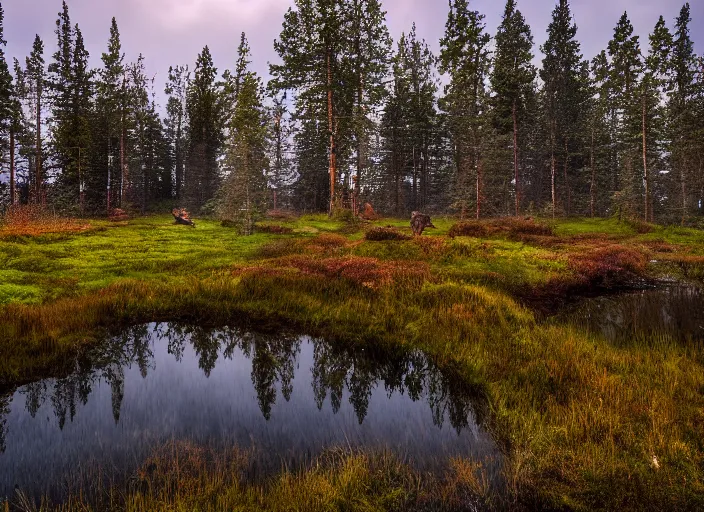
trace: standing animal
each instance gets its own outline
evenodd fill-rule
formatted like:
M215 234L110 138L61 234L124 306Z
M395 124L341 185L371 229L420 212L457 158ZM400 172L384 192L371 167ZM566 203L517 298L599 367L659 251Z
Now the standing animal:
M430 228L437 229L433 224L429 215L418 212L413 212L411 216L411 223L410 223L413 233L417 236L421 236L423 232L426 228Z

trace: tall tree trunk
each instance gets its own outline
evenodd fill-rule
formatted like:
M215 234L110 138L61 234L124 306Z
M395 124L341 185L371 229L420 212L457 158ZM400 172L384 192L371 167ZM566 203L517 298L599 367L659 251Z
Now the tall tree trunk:
M424 210L427 205L428 197L428 190L429 186L428 179L428 169L429 151L427 139L427 136L424 132L423 137L423 152L421 166L421 206Z
M363 107L364 91L364 74L360 72L357 94L358 117L357 136L357 161L356 178L354 181L354 188L352 205L353 213L356 216L358 212L358 202L361 192L361 185L362 171L365 161L364 146L365 148L365 134L364 123L365 119ZM357 38L357 48L358 56L360 53L360 45L359 38Z
M331 52L328 48L327 55L327 103L328 125L330 140L329 174L330 182L330 192L329 215L333 215L335 196L336 170L336 157L335 134L333 106L332 70L332 57Z
M414 143L412 150L412 162L413 166L412 187L412 193L413 197L412 201L413 211L418 210L418 178L416 156L416 148Z
M121 171L120 180L120 207L124 206L127 172L126 168L125 153L125 138L124 115L124 109L121 115L120 140L120 173Z
M182 114L179 113L178 117L175 144L175 195L176 199L181 199L181 193L183 174L183 168L181 144L182 118Z
M556 165L554 148L555 140L555 131L554 120L551 124L551 185L552 207L552 212L553 220L556 216Z
M111 207L111 191L112 169L113 158L112 151L112 134L110 129L108 127L108 170L107 177L106 204L107 214L110 215Z
M41 127L41 84L37 83L37 90L36 115L36 159L35 163L36 167L35 188L35 202L38 204L43 204L43 197L42 156Z
M642 100L642 145L643 167L643 176L645 189L644 206L644 216L645 222L649 222L649 206L650 186L647 162L647 148L646 125L646 96L644 92Z
M591 183L590 181L590 214L592 218L595 216L595 202L596 180L596 171L594 163L594 152L595 130L594 126L592 126L591 134L590 155Z
M477 168L476 191L477 200L476 207L476 219L479 220L481 216L482 198L482 176L483 168L482 170L483 163L481 158L477 157Z
M565 158L563 168L564 178L567 195L566 211L566 215L569 216L571 212L571 191L569 182L568 177L568 171L569 157L568 142L565 138Z
M681 165L680 179L681 183L682 207L681 225L684 226L686 222L687 208L686 180L686 158Z
M518 131L517 108L516 101L514 100L512 109L513 125L513 149L514 163L515 185L515 212L516 216L520 216L521 190L521 185L519 179L519 170L518 147Z
M15 137L14 130L11 126L9 134L10 140L9 156L10 170L10 206L14 205L16 202L16 194L15 171Z

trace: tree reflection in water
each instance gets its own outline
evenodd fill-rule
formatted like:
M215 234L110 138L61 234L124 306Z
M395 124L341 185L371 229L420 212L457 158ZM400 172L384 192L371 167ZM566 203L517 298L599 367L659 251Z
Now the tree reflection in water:
M6 446L5 442L6 438L7 430L7 417L9 414L9 408L12 397L9 393L8 395L0 395L0 453L4 453Z
M182 362L186 348L190 346L196 354L200 370L209 378L220 358L233 360L240 352L252 362L251 380L255 390L260 411L266 420L270 419L279 388L284 400L290 401L303 338L290 334L266 334L247 332L235 328L213 329L172 324L151 324L132 327L115 336L110 337L89 353L76 360L73 372L66 377L37 382L23 387L19 392L24 396L26 409L33 418L47 400L51 405L59 427L63 429L67 421L73 421L81 404L85 405L94 386L101 382L107 383L111 390L112 413L115 423L119 423L125 388L125 371L136 366L144 380L155 368L153 343L167 343L168 351L178 362ZM346 389L359 424L364 422L373 390L382 384L389 398L394 393L407 394L414 402L425 398L431 408L434 424L441 427L447 417L457 433L468 426L472 413L477 414L476 405L477 394L468 386L440 371L421 352L387 351L376 349L374 355L363 349L343 348L314 339L312 376L313 396L317 407L321 410L328 396L334 413L339 412ZM4 448L7 431L7 417L12 399L12 394L0 397L0 449Z

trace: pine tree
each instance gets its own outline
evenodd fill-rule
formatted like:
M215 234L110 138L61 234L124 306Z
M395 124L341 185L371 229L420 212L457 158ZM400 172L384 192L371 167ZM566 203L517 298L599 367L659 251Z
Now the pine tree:
M10 172L10 204L14 204L15 200L14 144L14 131L16 127L16 117L17 113L16 100L12 76L10 72L8 63L5 56L5 47L7 43L4 37L4 11L0 3L0 163L4 163L5 160L4 155L7 150Z
M74 43L75 35L71 23L67 3L62 1L62 10L58 15L55 32L57 39L57 49L53 56L53 60L48 67L48 82L52 108L52 159L56 161L60 172L59 179L67 175L73 150L69 141L73 127L72 118L72 105L73 95L72 70Z
M642 64L640 59L639 38L633 34L634 29L625 12L616 26L613 37L608 46L608 54L611 60L609 80L616 122L616 145L618 165L617 169L619 188L615 206L623 213L635 217L640 204L642 176L636 169L636 159L642 131L641 96L638 92L639 88L639 80Z
M117 189L120 194L116 199L121 199L122 189L120 183L124 167L124 116L126 96L125 92L126 84L125 76L126 70L122 51L119 31L116 19L112 18L107 51L101 57L103 66L99 73L99 78L96 84L96 133L100 135L95 142L95 156L92 165L98 172L92 176L93 191L105 190L104 205L109 213L116 201L115 193ZM101 202L102 194L98 192L94 199L96 203ZM115 167L119 161L119 169Z
M171 151L173 155L175 198L181 200L184 175L184 156L187 143L187 134L188 124L186 114L186 98L190 80L190 74L187 66L169 67L168 81L164 91L168 96L167 106L166 133Z
M572 156L582 149L578 145L583 132L584 108L587 98L585 83L582 78L582 67L580 45L576 39L577 27L573 22L568 0L560 0L552 15L552 20L548 28L548 39L541 49L545 56L540 74L543 84L543 118L550 138L547 144L550 163L550 192L553 216L557 210L558 202L557 173L558 157L563 156L563 201L566 213L570 213L571 200L570 177L575 174L575 170L581 167L579 163L572 161Z
M266 175L269 164L267 153L268 148L266 111L263 105L263 88L261 82L254 72L243 71L239 85L236 104L229 128L230 138L227 156L228 166L231 170L223 185L220 193L221 199L218 213L222 220L236 225L242 234L251 235L254 231L254 222L265 212L267 200L267 182Z
M339 178L337 170L341 161L348 157L352 134L352 109L356 85L345 61L346 23L343 0L296 0L294 8L290 8L286 14L281 34L274 47L284 64L270 66L272 80L269 86L275 91L295 91L297 116L307 122L324 117L327 124L327 137L329 141L328 156L329 197L328 208L331 214L336 200L335 188ZM317 207L322 199L318 197Z
M86 177L88 160L87 155L92 149L92 126L94 118L93 102L94 90L93 78L94 74L88 67L89 54L85 48L82 33L77 24L74 29L76 35L72 66L72 114L73 134L70 142L74 150L73 157L78 166L77 172L79 200L81 213L85 212Z
M382 103L387 93L384 82L389 66L391 50L391 41L386 24L386 15L378 0L349 0L343 5L346 24L346 46L351 50L348 59L353 76L355 89L354 110L353 116L356 159L356 173L354 179L352 209L356 214L358 207L358 200L362 187L363 175L368 166L368 151L369 139L374 127L371 117Z
M449 73L450 82L445 88L445 96L442 100L441 105L447 116L455 150L456 181L454 190L455 204L463 217L470 201L472 174L475 178L474 195L477 219L481 217L485 191L483 190L484 180L482 173L484 166L487 124L488 92L485 86L490 62L488 46L491 38L485 31L484 16L478 12L470 10L467 0L451 0L445 34L441 41L440 72Z
M654 194L660 186L659 180L655 180L658 175L653 173L653 169L659 169L663 167L663 160L662 155L665 149L662 143L665 136L665 106L663 102L666 92L666 84L670 55L672 47L672 35L666 26L664 18L661 16L649 38L650 46L649 52L645 60L644 74L641 81L642 115L642 144L644 195L644 220L654 222Z
M615 165L616 157L613 150L615 137L614 112L611 85L609 78L611 74L611 67L604 49L591 61L591 99L588 110L589 114L588 123L589 131L588 135L589 169L589 210L591 218L604 213L611 204L608 200L616 190L614 183L616 175Z
M12 114L14 92L13 89L13 79L9 69L9 66L5 56L5 47L7 43L4 37L4 11L0 3L0 136L2 136L3 150L4 148L4 137L9 133L10 121Z
M190 207L198 209L204 206L207 201L212 200L219 185L219 173L217 161L222 145L223 108L215 82L217 70L214 66L209 49L206 45L198 57L193 79L189 84L186 109L190 125L189 134L189 143L185 185L185 196Z
M499 135L505 135L511 132L512 136L515 197L515 214L519 216L521 207L521 178L519 168L520 141L523 137L523 124L527 115L527 108L532 94L536 71L532 63L533 38L530 29L521 13L516 7L515 0L507 0L503 19L496 36L496 50L491 81L494 94L493 100L495 125Z
M679 206L674 208L680 211L680 222L683 226L692 212L692 202L690 197L695 179L698 160L696 138L698 132L695 106L697 62L690 33L691 14L688 2L682 8L676 20L670 64L669 97L668 112L669 116L670 150L672 171L678 182L677 186L669 192L679 199Z
M139 54L137 62L128 67L129 83L129 98L131 118L131 124L133 128L132 141L133 145L131 149L129 166L130 170L131 184L130 189L131 195L130 199L139 204L141 213L145 214L153 176L151 174L153 162L150 145L151 141L149 136L150 126L154 114L151 109L149 90L150 82L146 75L143 55Z
M33 176L31 180L32 185L30 193L30 200L37 204L46 204L46 199L43 166L42 127L42 112L46 79L46 71L44 57L44 44L40 37L36 34L32 51L26 62L26 70L25 77L27 82L28 94L32 97L33 124L35 140L34 163Z
M290 187L294 179L291 157L291 137L293 133L293 129L288 112L285 95L277 95L272 98L273 104L270 110L271 121L270 132L270 173L269 182L272 189L272 206L274 210L290 207L291 203L290 192Z
M410 210L426 209L431 198L431 153L437 144L438 122L435 96L437 91L437 80L434 73L435 65L435 58L426 42L418 40L414 23L409 34L402 34L396 54L393 59L393 87L382 121L382 129L388 152L386 162L389 173L388 186L396 214L400 214L408 202ZM409 177L411 181L411 188L409 201L402 201L401 182Z
M233 115L243 81L251 61L251 48L244 32L240 36L240 42L237 52L238 57L234 71L226 70L223 74L223 97L225 105L225 116L224 123L229 127Z

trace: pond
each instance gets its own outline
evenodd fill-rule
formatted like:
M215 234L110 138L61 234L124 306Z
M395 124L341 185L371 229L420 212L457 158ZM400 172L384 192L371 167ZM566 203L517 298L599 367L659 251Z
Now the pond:
M704 341L704 290L698 287L685 284L665 284L658 287L587 299L555 316L558 321L571 323L579 329L602 336L614 344L632 344L640 342L651 343L661 341L671 341L683 343Z
M12 495L16 486L32 496L47 495L56 501L92 479L97 467L104 482L121 483L143 463L155 447L170 441L187 441L215 447L235 446L255 452L258 470L263 476L285 467L294 468L309 462L327 448L338 447L390 450L420 470L437 471L452 457L459 456L486 461L489 479L499 479L501 456L489 434L482 427L474 389L438 369L422 352L371 354L368 349L345 350L320 340L284 334L266 335L231 329L213 330L169 324L149 324L132 328L110 338L76 362L75 371L64 378L43 380L20 388L0 400L0 498Z

